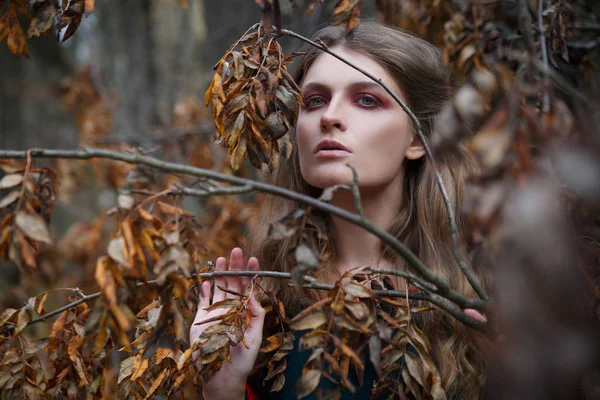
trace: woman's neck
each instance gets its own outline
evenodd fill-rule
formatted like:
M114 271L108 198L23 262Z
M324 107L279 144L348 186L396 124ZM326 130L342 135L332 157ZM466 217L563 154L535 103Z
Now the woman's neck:
M336 217L332 217L330 224L336 248L336 259L332 261L334 266L341 275L353 268L369 264L372 268L389 268L388 262L380 258L380 239L363 228ZM383 229L388 229L390 225L398 215L402 201L402 180L398 179L382 189L361 189L361 203L366 218L375 225ZM331 202L334 205L355 213L357 212L352 195L349 191L337 190Z

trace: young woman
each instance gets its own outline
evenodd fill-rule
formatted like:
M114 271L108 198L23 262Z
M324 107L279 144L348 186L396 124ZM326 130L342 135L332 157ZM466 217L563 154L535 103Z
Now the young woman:
M325 187L352 182L352 172L344 163L350 163L357 171L362 205L367 218L390 232L412 249L427 266L449 281L453 288L470 297L476 296L454 261L446 210L430 164L408 116L383 88L359 72L328 54L309 47L300 62L296 78L301 88L303 101L293 135L294 149L290 160L282 163L273 176L273 183L295 191L317 197ZM431 134L436 116L449 98L447 75L437 49L421 39L375 22L363 22L349 38L341 27L327 27L315 35L339 55L383 80L412 110L419 119L426 137ZM429 338L442 380L442 386L452 398L473 399L478 398L485 374L482 352L483 338L440 310L424 313L417 322ZM334 283L345 271L366 264L379 269L406 268L403 260L384 247L375 236L343 220L323 215L328 231L329 241L320 243L322 266L316 274L320 280ZM250 350L241 345L231 349L231 363L226 363L204 388L204 399L243 399L263 337L264 311L254 296L250 304L252 320L246 335ZM247 265L248 270L290 271L293 266L287 263L286 251L293 238L279 241L268 239L268 225L299 206L293 201L272 197L265 202L260 220L247 245L251 257ZM473 168L466 156L449 156L438 165L453 205L461 204L464 194L464 181ZM286 383L282 391L258 398L294 398L294 384L300 376L303 356L297 350L289 355ZM211 295L209 282L205 282L195 323L219 314L218 310L208 313L203 309L210 304L232 296L218 289ZM277 292L291 314L303 303L286 284L262 279L262 284ZM223 256L216 260L216 270L244 270L242 250L236 247L231 253L229 263ZM352 195L348 191L336 190L331 204L356 212ZM243 279L216 278L216 285L225 286L237 292L245 290ZM356 397L369 399L372 377L367 370L363 388ZM192 340L198 337L210 324L193 325L190 334ZM464 227L465 222L456 208L459 227ZM259 379L253 391L262 391Z

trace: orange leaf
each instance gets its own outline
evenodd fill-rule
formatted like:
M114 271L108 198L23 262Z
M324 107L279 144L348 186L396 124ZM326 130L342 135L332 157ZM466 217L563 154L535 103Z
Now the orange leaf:
M148 369L149 365L149 359L147 358L143 358L142 354L141 353L136 356L135 361L134 361L132 370L134 371L130 379L132 381L133 381L141 377L146 370Z
M7 42L8 47L11 52L15 55L24 55L29 57L29 53L28 48L26 41L25 35L18 21L16 19L12 25L8 35ZM13 6L12 2L10 6Z
M88 15L92 13L94 11L95 7L95 0L85 0L84 2L84 6L85 14Z
M168 369L164 369L161 373L156 379L153 383L149 390L144 399L145 400L149 399L156 391L160 385L166 377L168 372L170 372L170 370Z
M110 261L107 256L102 256L98 261L96 266L95 277L98 284L103 294L106 298L109 304L113 305L117 305L117 289L114 277L112 275L108 265Z
M279 332L275 334L271 336L269 336L266 340L270 343L259 350L261 351L259 352L266 353L267 353L275 350L279 348L283 342L283 333Z

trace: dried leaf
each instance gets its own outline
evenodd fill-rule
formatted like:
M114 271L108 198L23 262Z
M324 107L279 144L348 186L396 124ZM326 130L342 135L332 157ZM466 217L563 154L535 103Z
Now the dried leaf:
M28 237L36 241L45 243L52 244L50 233L45 221L37 214L31 214L24 211L20 211L16 213L15 222L18 228Z
M167 376L168 372L170 372L170 370L166 369L164 369L161 373L155 380L149 390L144 399L145 400L149 399L156 391Z
M353 282L349 282L343 286L344 290L347 294L361 298L372 298L376 296L375 292L363 285Z
M302 374L301 378L297 382L295 387L298 400L305 397L312 393L317 387L319 383L321 378L322 372L319 370L310 369Z
M201 354L205 355L206 354L212 353L224 347L225 346L229 346L230 342L229 336L225 334L216 334L218 335L213 335L209 337L206 341L201 344L200 349Z
M328 322L328 317L324 310L316 310L300 318L295 318L291 320L289 325L291 329L298 330L315 329Z
M131 356L122 361L119 368L118 384L120 384L124 379L130 377L133 372L133 366L136 359L136 357L135 356Z
M8 174L3 177L0 181L0 190L5 189L6 189L19 185L23 182L23 175L21 174Z
M217 309L224 308L229 308L238 307L241 305L241 301L237 299L227 299L214 303L205 309L205 311L209 312Z
M277 349L282 345L283 341L283 333L279 332L269 337L268 336L266 340L270 343L260 349L260 352L265 353L267 353L273 351Z
M126 267L131 267L130 263L127 260L127 255L125 247L125 240L121 235L110 242L107 249L107 253L111 259L120 264Z
M20 196L20 192L18 191L13 191L4 196L0 201L0 209L4 208L16 201Z

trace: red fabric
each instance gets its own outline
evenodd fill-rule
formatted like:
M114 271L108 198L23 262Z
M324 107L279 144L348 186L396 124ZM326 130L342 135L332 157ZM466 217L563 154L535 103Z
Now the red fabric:
M247 382L246 384L246 392L248 400L259 400L258 396L255 394L251 387ZM204 397L202 396L201 400L204 400Z
M246 384L246 392L248 400L259 400L257 395L254 392L251 387L247 382Z

